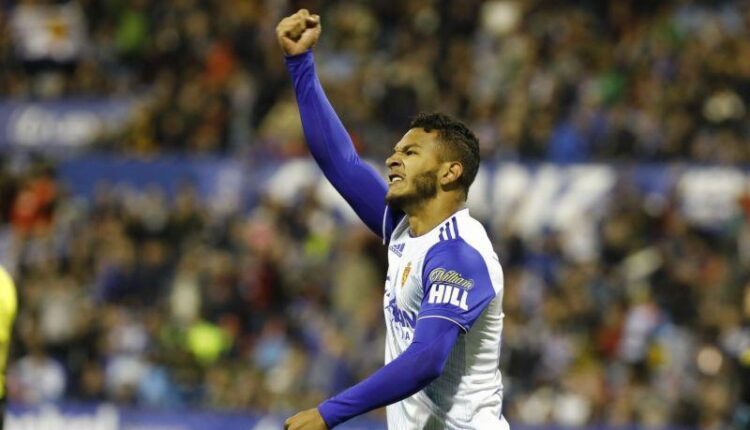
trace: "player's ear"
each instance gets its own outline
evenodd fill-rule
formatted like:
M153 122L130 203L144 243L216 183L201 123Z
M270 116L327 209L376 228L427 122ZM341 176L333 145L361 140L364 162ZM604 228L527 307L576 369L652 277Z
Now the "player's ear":
M439 180L440 180L440 184L445 187L457 185L460 178L463 173L463 167L461 163L457 161L450 161L443 163Z

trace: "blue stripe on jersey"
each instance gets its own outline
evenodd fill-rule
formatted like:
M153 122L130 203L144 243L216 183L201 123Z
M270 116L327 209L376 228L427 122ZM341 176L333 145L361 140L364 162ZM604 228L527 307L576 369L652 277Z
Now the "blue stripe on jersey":
M440 227L439 241L453 240L461 238L458 231L458 225L456 216L452 218Z

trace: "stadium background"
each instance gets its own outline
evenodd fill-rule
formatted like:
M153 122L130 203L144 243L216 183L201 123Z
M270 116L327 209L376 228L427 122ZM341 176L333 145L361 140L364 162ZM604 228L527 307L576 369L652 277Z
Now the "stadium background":
M355 221L307 159L296 108L273 29L281 17L302 6L321 13L324 31L316 56L323 85L363 156L379 166L416 112L442 110L465 118L480 137L484 167L471 197L472 212L488 225L505 270L505 324L501 367L505 383L504 412L514 426L624 426L722 429L750 427L750 123L750 1L446 1L351 2L90 0L6 2L0 9L0 260L17 279L21 302L8 377L12 429L41 427L109 429L278 428L278 420L361 379L381 365L384 330L380 303L386 253L376 238ZM356 428L382 428L382 413L373 413Z

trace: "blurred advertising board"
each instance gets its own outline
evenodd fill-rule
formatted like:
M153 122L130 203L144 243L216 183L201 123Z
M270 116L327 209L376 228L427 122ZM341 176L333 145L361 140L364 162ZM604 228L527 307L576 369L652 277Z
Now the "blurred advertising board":
M718 167L683 164L616 165L598 164L583 164L567 165L501 162L483 164L469 195L469 206L473 215L486 222L497 231L509 226L529 238L550 231L575 231L579 235L592 228L624 198L637 198L647 213L656 214L668 208L680 210L693 222L707 228L718 228L750 210L750 169L737 167ZM293 204L312 190L322 205L339 213L345 219L355 221L357 217L323 176L313 161L305 159L249 165L242 161L223 158L159 158L147 160L130 159L110 155L72 158L60 162L59 173L74 194L91 197L101 183L124 185L138 189L156 185L170 194L183 182L191 182L210 206L226 212L249 207L261 196L267 195L286 204Z
M549 230L560 231L587 223L593 225L611 210L618 199L637 198L646 212L653 215L670 207L683 211L691 221L709 228L716 227L741 215L743 199L750 199L750 169L739 167L707 166L684 164L643 164L625 165L603 164L576 164L566 165L546 163L484 162L470 191L468 205L473 215L500 228L504 225L512 225L524 235L533 236ZM311 160L298 160L281 164L259 183L263 192L283 201L292 202L300 193L313 187L324 204L345 212L349 211L347 206ZM350 219L357 219L351 212Z
M115 133L126 125L135 102L128 99L103 99L99 100L73 100L42 102L0 102L0 145L10 145L31 148L42 148L46 150L65 149L86 146L99 137Z
M158 190L168 196L174 196L181 187L187 185L194 187L198 194L213 212L219 214L235 213L250 204L258 190L257 181L268 175L257 169L251 169L239 162L225 158L201 157L197 158L175 157L150 157L146 159L134 158L117 155L84 155L62 161L57 165L58 174L72 194L91 199L98 193L130 193L134 191L147 191Z
M121 408L106 404L64 404L33 407L12 406L8 412L5 423L5 430L222 430L277 430L283 428L284 418L250 413L230 412L222 413L218 412L187 410L146 410L131 408ZM385 430L385 425L380 422L360 418L340 426L342 430Z

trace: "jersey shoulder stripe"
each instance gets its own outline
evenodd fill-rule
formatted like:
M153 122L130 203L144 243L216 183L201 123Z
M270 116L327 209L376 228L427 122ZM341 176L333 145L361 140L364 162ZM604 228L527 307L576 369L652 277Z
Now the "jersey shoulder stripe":
M451 240L455 240L460 238L458 228L458 223L456 217L457 216L453 216L441 226L440 231L439 237L439 241Z

